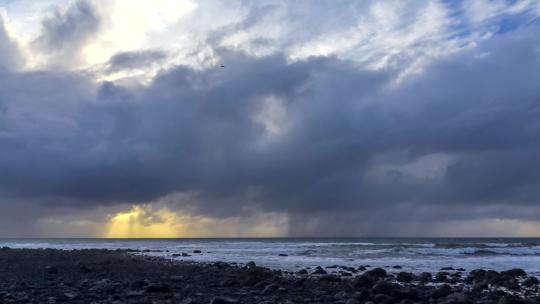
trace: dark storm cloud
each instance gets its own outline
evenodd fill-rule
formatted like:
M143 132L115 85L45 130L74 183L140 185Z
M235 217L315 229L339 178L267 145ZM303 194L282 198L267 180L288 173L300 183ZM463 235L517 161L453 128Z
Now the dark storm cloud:
M6 208L18 208L8 201L41 201L49 206L68 205L73 209L129 202L146 202L177 192L188 192L196 194L189 206L202 214L221 217L235 215L245 206L265 211L285 212L291 216L291 234L311 234L323 231L328 234L357 234L373 232L375 226L380 235L402 226L404 231L417 231L409 223L442 219L481 218L510 206L499 218L539 218L531 212L540 196L540 153L538 116L540 97L540 36L535 28L492 39L476 48L463 51L433 63L422 72L396 84L397 70L361 71L350 62L334 58L316 58L290 63L281 55L254 57L239 53L217 50L226 67L196 70L181 66L160 73L149 86L125 87L109 82L96 85L84 76L72 73L35 72L19 73L0 71L0 123L0 190ZM259 118L269 98L280 102L283 112L277 134L268 131ZM423 174L438 165L443 168L440 174ZM428 161L434 154L450 160L446 163L436 157L433 164ZM394 224L380 227L384 219Z
M57 54L76 56L78 51L98 32L103 24L103 17L96 6L91 1L75 1L64 11L58 9L53 12L52 15L46 18L42 22L42 31L40 35L34 42L36 48L43 52ZM71 60L73 58L65 57L61 60Z
M110 58L106 65L107 72L112 73L124 70L130 70L147 67L160 62L167 58L167 54L164 52L156 50L150 50L146 51L136 51L124 52L116 54Z

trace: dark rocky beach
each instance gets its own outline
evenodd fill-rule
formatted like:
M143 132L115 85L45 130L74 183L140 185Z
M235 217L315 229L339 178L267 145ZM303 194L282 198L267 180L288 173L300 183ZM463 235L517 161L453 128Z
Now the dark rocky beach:
M1 248L0 253L0 303L177 303L181 304L210 303L338 303L346 304L373 303L540 303L538 292L538 280L521 269L514 269L500 272L479 269L470 271L448 267L436 273L410 273L401 271L399 265L377 268L361 265L357 267L334 266L325 268L306 269L293 273L259 267L252 262L244 264L182 262L146 256L127 250L108 251L95 249L87 250L19 249Z

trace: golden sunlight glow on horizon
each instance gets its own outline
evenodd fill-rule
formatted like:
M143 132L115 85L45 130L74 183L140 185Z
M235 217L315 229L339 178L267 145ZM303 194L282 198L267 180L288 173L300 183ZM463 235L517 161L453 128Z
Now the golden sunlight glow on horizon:
M194 237L271 237L286 235L288 225L288 217L281 214L258 214L252 217L243 218L239 217L220 219L193 215L172 211L167 208L156 209L147 203L146 205L133 205L129 210L110 215L103 237L110 238L171 238Z
M184 236L186 227L176 223L174 213L164 209L155 212L148 217L148 208L137 206L133 206L132 209L126 212L120 212L111 217L109 221L106 237L111 238L150 238L154 237L173 238Z

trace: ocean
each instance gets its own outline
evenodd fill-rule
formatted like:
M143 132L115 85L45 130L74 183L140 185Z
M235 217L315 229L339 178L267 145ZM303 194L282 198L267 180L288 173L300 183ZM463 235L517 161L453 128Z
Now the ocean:
M386 267L401 266L404 271L419 272L424 271L435 272L444 267L464 268L468 271L478 268L501 270L513 268L522 268L532 275L540 276L540 238L246 238L162 239L0 239L0 246L7 246L13 248L53 248L69 250L90 248L152 250L144 254L180 260L208 262L219 261L245 263L252 261L261 266L292 271L308 267L339 265L357 267L363 265ZM184 252L191 256L176 256ZM202 253L193 253L199 249Z

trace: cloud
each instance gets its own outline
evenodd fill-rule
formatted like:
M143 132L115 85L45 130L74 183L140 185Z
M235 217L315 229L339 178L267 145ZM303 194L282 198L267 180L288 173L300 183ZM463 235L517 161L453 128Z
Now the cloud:
M39 36L35 39L33 47L37 51L51 57L47 58L48 63L52 62L64 65L76 63L80 58L81 52L84 48L99 32L103 25L105 15L93 1L78 0L70 3L67 7L57 8L48 16L43 19L41 32Z
M446 6L435 3L411 14L391 15L405 10L389 4L364 4L375 23L347 15L349 6L342 3L335 8L341 15L336 24L292 18L306 5L286 6L270 3L244 7L242 18L205 35L205 42L191 47L209 50L219 65L190 66L170 63L170 52L161 49L121 51L103 65L108 72L124 72L164 63L155 77L142 85L124 80L97 82L95 71L74 69L30 71L0 70L0 203L3 221L19 213L22 222L72 216L79 213L120 214L131 204L162 206L166 210L227 225L241 218L258 218L265 214L276 214L289 235L361 235L420 234L457 223L468 223L478 231L480 222L529 225L540 218L536 205L540 180L538 111L540 66L539 29L533 24L480 39L472 34L463 40L453 31ZM44 31L36 41L57 59L77 55L98 31L104 19L92 2L74 2L65 12L58 11L44 22ZM361 39L327 52L318 47L334 45L334 37L348 37L344 32ZM334 6L325 2L311 11L310 16L321 16ZM261 36L267 26L283 19L284 28ZM425 55L431 58L421 62L422 69L408 73L415 60ZM368 29L372 36L354 36L356 29ZM191 17L177 22L180 26L201 11L200 6ZM0 29L0 40L10 41L8 35ZM10 55L0 54L0 64L16 54ZM352 9L363 12L363 5L353 5ZM302 56L290 55L306 47ZM169 226L177 224L171 214ZM385 62L373 69L372 62ZM440 49L456 45L451 51ZM351 52L359 46L363 52Z
M19 47L16 41L14 41L8 32L5 21L5 14L2 14L2 11L0 9L0 54L2 54L0 57L0 68L16 69L21 67L23 63L23 59L20 53Z
M164 51L151 50L146 51L137 51L123 52L116 54L110 58L106 65L107 72L112 73L121 71L138 69L142 68L146 68L155 64L163 61L167 59L167 55Z
M108 82L97 86L83 74L44 72L13 73L4 71L0 76L5 84L0 92L3 107L0 161L0 190L3 196L23 200L46 199L54 205L76 208L152 201L178 193L195 193L190 200L169 201L171 208L188 208L197 214L218 218L232 217L247 209L290 214L290 233L299 234L372 231L370 223L382 218L391 218L390 230L409 221L432 221L463 218L463 208L478 218L493 216L482 212L488 206L510 204L519 212L498 216L517 218L526 216L518 210L536 202L540 164L534 160L539 148L535 143L540 130L536 120L537 103L540 93L535 81L539 76L538 29L529 29L498 38L472 49L450 56L431 65L422 73L397 86L391 84L396 70L376 71L360 70L344 59L315 57L291 63L282 55L258 57L224 50L218 51L227 68L192 69L180 66L161 73L147 86L123 86ZM259 118L267 109L268 98L280 101L280 132L274 132ZM490 56L478 58L476 53L490 52ZM373 220L357 221L368 213ZM298 219L304 217L310 218L309 223Z

